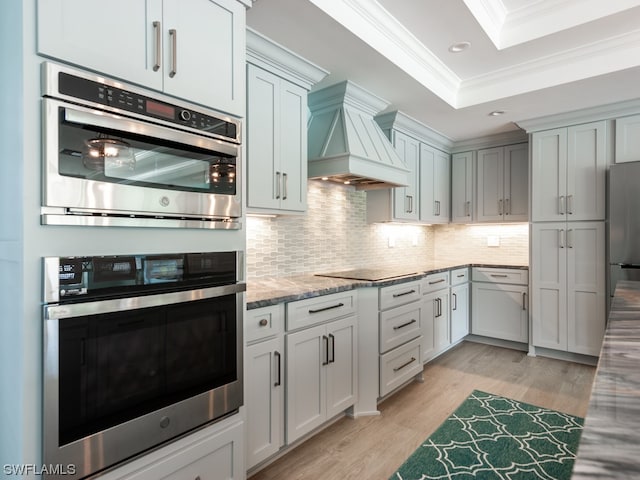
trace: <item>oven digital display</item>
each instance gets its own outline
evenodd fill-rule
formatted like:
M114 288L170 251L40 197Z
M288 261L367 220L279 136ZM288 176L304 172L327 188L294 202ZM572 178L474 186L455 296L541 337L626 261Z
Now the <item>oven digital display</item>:
M129 258L125 257L117 260L108 258L102 259L98 258L94 258L93 265L93 281L97 283L103 282L124 281L134 281L136 277L135 260L133 257Z
M164 258L160 259L146 259L144 269L145 277L145 283L149 284L174 281L179 280L183 277L184 269L184 262L183 258Z
M146 110L148 113L172 120L175 118L175 110L172 106L154 101L147 99L146 102Z

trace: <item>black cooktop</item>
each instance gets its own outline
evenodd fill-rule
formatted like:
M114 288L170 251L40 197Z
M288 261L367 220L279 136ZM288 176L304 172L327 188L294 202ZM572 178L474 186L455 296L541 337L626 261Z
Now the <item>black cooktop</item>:
M314 274L317 276L368 281L377 281L409 276L418 274L418 272L405 270L382 268L361 268L334 272Z

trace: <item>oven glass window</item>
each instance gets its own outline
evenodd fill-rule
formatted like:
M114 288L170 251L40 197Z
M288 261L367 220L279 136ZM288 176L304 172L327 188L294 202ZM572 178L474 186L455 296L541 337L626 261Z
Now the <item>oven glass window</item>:
M236 194L236 157L184 144L144 136L131 133L78 124L64 120L64 110L61 108L59 127L59 174L67 176L120 184L133 185L185 191L232 195Z
M227 296L167 306L61 320L59 330L59 442L63 445L237 380L236 295Z

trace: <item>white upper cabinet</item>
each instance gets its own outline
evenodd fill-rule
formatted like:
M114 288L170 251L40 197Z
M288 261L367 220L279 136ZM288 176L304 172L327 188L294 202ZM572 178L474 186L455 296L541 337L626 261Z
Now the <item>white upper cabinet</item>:
M478 150L477 167L477 222L523 222L528 220L528 144L520 144L508 146Z
M38 0L38 54L50 57L159 91L233 115L244 116L245 96L244 70L245 50L245 6L235 0L192 0L187 9L180 0L151 0L136 2L124 0L113 0L107 3L94 0Z
M303 213L306 209L308 160L307 120L308 116L307 94L312 85L326 76L327 72L251 29L247 29L247 113L246 126L247 136L246 147L247 169L247 208L252 213L285 214Z
M428 223L449 223L450 211L450 155L426 144L420 143L420 221Z
M392 133L394 146L399 156L404 160L407 167L410 171L408 179L409 183L406 187L400 187L393 189L393 213L395 219L404 220L412 220L417 221L419 218L419 204L420 200L419 181L419 171L420 143L416 140L400 132L395 131Z
M606 200L605 196L607 160L607 121L600 121L581 125L538 132L532 134L532 221L559 221L604 220L606 213Z
M304 212L306 208L307 178L307 143L306 126L307 108L306 104L307 92L302 88L290 83L271 73L248 64L247 141L248 188L247 207Z
M640 161L640 114L616 119L615 124L615 162L619 163L636 161Z
M451 163L451 223L470 223L474 221L474 202L473 198L474 174L474 160L475 152L469 151L470 152L457 153L452 156Z

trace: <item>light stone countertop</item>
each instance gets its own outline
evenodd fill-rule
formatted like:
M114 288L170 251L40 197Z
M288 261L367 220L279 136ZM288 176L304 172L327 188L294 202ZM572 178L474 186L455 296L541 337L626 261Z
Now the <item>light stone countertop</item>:
M572 476L572 480L596 479L625 479L640 478L640 282L622 281L617 284L603 343L584 427Z
M307 274L282 277L261 277L248 279L246 295L248 310L283 303L364 287L380 287L397 284L420 279L427 275L457 268L472 267L483 267L527 269L528 265L500 264L486 264L480 263L466 264L435 263L427 265L421 265L414 268L405 268L406 272L418 272L404 276L378 281L369 281L323 277L312 274ZM394 274L398 274L399 268L386 269L381 267L380 272L390 271Z

